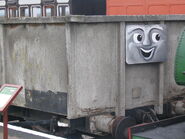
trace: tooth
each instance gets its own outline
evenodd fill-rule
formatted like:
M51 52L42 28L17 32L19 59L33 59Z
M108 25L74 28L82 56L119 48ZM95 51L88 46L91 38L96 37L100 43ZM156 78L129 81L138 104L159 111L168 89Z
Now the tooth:
M140 48L143 52L148 53L152 52L154 49L155 48L149 49L151 50L146 50L142 48Z

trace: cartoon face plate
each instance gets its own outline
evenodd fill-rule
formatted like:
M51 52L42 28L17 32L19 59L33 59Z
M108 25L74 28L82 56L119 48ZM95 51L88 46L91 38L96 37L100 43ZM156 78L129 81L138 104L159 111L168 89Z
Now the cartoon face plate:
M127 64L135 64L146 63L159 62L163 62L166 60L167 54L167 46L166 29L165 25L127 25L126 28L126 60Z

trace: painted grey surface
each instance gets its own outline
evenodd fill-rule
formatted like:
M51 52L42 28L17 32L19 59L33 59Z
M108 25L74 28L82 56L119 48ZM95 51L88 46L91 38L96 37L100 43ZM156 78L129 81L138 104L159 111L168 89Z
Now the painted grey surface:
M161 102L160 97L164 95L164 100L168 99L170 98L168 93L171 92L171 96L184 93L184 88L176 85L174 81L173 73L174 59L175 53L177 46L178 39L174 41L172 38L176 37L177 38L181 31L184 27L184 22L178 22L178 27L176 22L168 22L164 23L169 32L172 28L174 33L168 33L167 31L167 36L163 36L172 40L167 40L165 47L167 54L167 59L162 67L160 63L136 64L130 65L126 64L126 60L122 59L123 61L120 62L120 54L119 50L125 50L120 47L126 47L126 43L119 46L121 39L126 39L122 32L121 34L117 23L106 23L106 25L101 23L97 24L82 24L75 23L69 24L70 38L71 42L69 46L68 52L71 65L69 65L70 69L69 73L71 82L70 81L71 87L69 91L70 95L69 99L68 116L74 118L79 116L83 116L96 113L101 113L109 109L109 106L118 107L117 100L122 101L121 110L123 114L124 108L124 101L125 103L125 109L131 109L137 107L149 105L155 105L158 107ZM111 71L111 64L106 64L110 66L103 66L102 68L104 72L100 72L100 65L95 65L99 62L103 61L102 65L106 63L106 60L103 58L110 59L113 55L117 55L117 58L112 59L112 62L116 65L117 63L117 72ZM124 78L125 84L121 89L119 84L115 85L112 84L112 81L119 83L121 71L119 69L124 66L120 66L120 64L125 65L125 76ZM106 81L100 82L105 78L103 77L109 78L110 76L111 80L107 83ZM161 85L161 75L164 74L164 85ZM115 28L111 31L112 36L107 36L108 30ZM98 48L95 44L99 44L99 38L102 44ZM96 95L97 100L93 102L93 97ZM123 94L125 91L125 98L119 98L119 96L124 96ZM109 95L107 92L106 88L110 88ZM99 32L101 35L102 29L104 33L100 38ZM107 46L102 49L100 48L104 46L104 42ZM103 109L101 109L102 103L105 104ZM109 87L112 87L116 90L111 92L112 89ZM172 90L172 84L176 90ZM113 98L107 99L107 95ZM154 24L152 21L147 24ZM162 87L160 86L164 86L164 92ZM109 110L114 111L114 108ZM111 50L113 48L118 50ZM111 49L109 45L112 45ZM95 61L96 58L100 58ZM101 85L99 89L97 87ZM112 102L111 99L115 99ZM109 105L109 101L111 104L113 105ZM109 28L104 28L109 26ZM98 55L103 55L101 57ZM93 87L97 88L95 90ZM116 44L118 47L116 48ZM111 43L116 42L113 44Z
M118 72L117 74L118 66L118 44L117 40L118 34L118 26L114 24L70 24L69 26L70 32L68 32L71 38L67 40L72 42L67 45L69 68L69 82L70 86L69 90L68 115L71 118L76 118L79 116L86 116L90 114L96 114L115 109L116 101L116 94L118 90Z
M25 89L30 90L37 90L41 92L49 92L53 94L49 96L57 96L59 92L67 92L67 60L66 56L65 35L65 26L66 25L62 24L57 26L51 25L39 25L35 26L29 25L19 25L15 26L9 25L4 26L4 34L3 32L4 40L4 45L2 48L4 52L3 63L2 61L4 71L2 73L2 77L4 74L4 83L17 84L23 85ZM17 98L14 104L19 106L26 107L48 112L59 113L56 107L51 107L49 101L50 100L46 101L45 106L48 109L43 109L41 105L34 107L30 103L40 104L37 102L35 102L34 96L34 91L31 93L23 91ZM61 103L59 97L55 102L59 109ZM44 97L47 98L48 94ZM41 94L44 95L44 93Z
M129 64L137 64L146 63L159 62L163 62L166 60L167 52L167 40L166 27L163 25L156 25L158 24L152 25L142 25L144 24L138 25L132 25L128 24L126 27L126 62Z
M28 90L36 90L42 92L53 92L52 96L57 96L57 92L62 92L67 93L67 114L68 118L72 119L96 114L100 114L107 111L112 112L120 110L123 116L125 109L129 109L153 104L158 106L159 102L160 82L160 63L136 64L130 65L126 64L125 56L126 40L125 33L120 31L126 29L124 25L131 24L142 24L137 21L145 21L146 24L158 24L162 17L167 17L163 20L167 30L167 61L164 62L164 100L167 100L174 96L180 95L185 93L185 88L176 85L173 75L174 69L174 62L176 50L178 42L178 37L185 26L185 18L179 19L185 16L155 16L150 17L144 16L122 17L77 17L73 17L42 19L17 19L0 21L1 25L0 30L1 35L0 40L0 62L0 84L9 83L21 84ZM22 107L26 107L27 102L33 102L33 97L23 91L16 100L14 104ZM29 107L33 109L39 109L33 105ZM55 108L48 111L55 113ZM62 105L57 99L56 104ZM61 111L56 113L62 115ZM173 20L180 19L177 22ZM41 110L46 111L43 107Z
M16 18L8 19L0 18L0 23L3 24L42 24L54 24L69 23L67 22L74 23L111 23L130 22L136 23L139 22L159 22L163 21L168 22L175 21L173 22L180 21L185 21L185 15L145 15L127 16L129 15L121 16L81 16L77 16L71 15L73 16L58 17L49 17L29 18Z
M142 65L127 65L126 68L126 86L125 84L126 94L125 98L126 102L126 108L129 109L140 106L153 104L157 103L156 96L157 98L157 94L159 91L159 82L158 73L159 75L158 68L159 68L158 64L144 64Z

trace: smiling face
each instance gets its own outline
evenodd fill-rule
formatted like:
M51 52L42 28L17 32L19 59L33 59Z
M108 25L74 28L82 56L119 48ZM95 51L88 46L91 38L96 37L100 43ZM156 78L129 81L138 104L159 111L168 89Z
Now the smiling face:
M166 29L164 25L127 25L126 30L126 60L127 64L134 64L145 63L158 62L162 62L166 60L167 51L166 40Z

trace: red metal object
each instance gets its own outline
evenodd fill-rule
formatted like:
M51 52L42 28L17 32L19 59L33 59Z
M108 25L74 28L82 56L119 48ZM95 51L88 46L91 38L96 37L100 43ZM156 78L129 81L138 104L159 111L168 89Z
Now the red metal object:
M5 110L3 113L3 128L4 126L3 130L4 134L3 135L3 139L8 139L8 110Z
M185 14L185 0L107 0L107 15L161 15L178 14Z
M144 123L136 125L135 125L128 128L128 139L132 139L132 129L135 128L144 126L149 124L151 123Z
M136 125L136 123L135 118L129 117L128 117L121 116L116 118L115 119L112 124L111 128L111 132L112 136L116 139L124 138L128 138L128 136L127 132L129 127Z
M16 97L20 92L21 91L23 87L18 85L5 84L1 87L0 92L6 87L11 87L16 88L18 89L14 92L13 93L9 99L7 101L4 106L0 108L0 112L3 112L3 130L4 134L3 135L3 139L8 139L8 108Z

